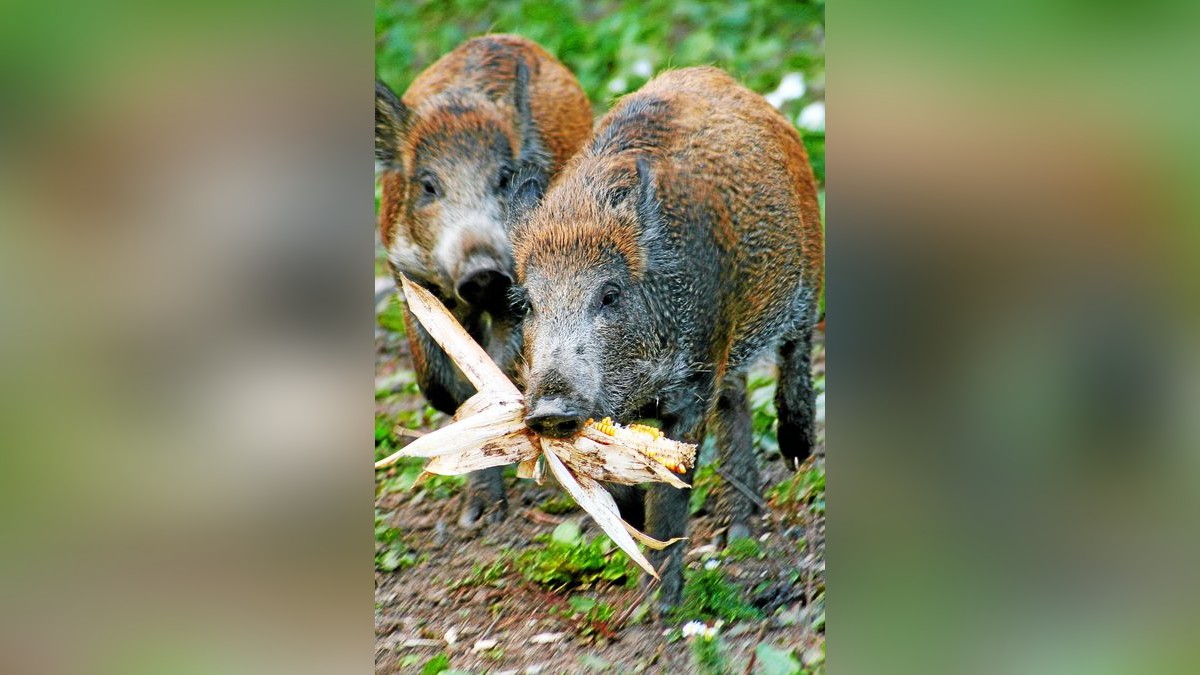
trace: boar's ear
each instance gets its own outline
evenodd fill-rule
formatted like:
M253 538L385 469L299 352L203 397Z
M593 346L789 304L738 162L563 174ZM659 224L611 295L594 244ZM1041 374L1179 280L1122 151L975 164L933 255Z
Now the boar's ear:
M531 167L523 167L512 180L508 203L508 222L510 227L514 225L519 221L540 202L546 190L548 181L545 173L539 169Z
M636 198L635 206L644 233L651 237L657 236L662 230L662 218L660 204L654 184L654 175L649 158L643 155L639 155L636 161L637 185L635 192Z
M516 118L515 127L521 138L521 149L517 161L520 166L532 166L548 172L550 168L551 159L542 141L540 132L532 114L530 98L530 70L524 58L518 56L516 60L513 93L513 102Z
M384 84L377 79L375 87L375 161L386 170L398 171L402 168L399 150L409 116L409 108Z

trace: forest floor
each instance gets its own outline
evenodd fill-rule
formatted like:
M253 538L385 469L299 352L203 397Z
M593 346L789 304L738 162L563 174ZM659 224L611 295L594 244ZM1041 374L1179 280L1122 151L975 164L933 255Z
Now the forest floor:
M814 459L794 473L768 448L758 452L768 509L754 526L754 537L719 550L713 543L720 531L705 507L706 494L722 480L711 468L697 475L685 557L688 601L675 614L658 617L638 586L640 574L549 478L542 487L507 471L508 518L469 532L457 525L464 479L439 477L413 488L421 462L406 462L376 475L375 663L377 673L569 673L614 672L678 673L707 672L816 673L824 671L824 414L819 414L819 447ZM439 427L447 418L430 410L416 390L405 339L384 316L376 333L377 458L409 440L391 433L394 424L421 430ZM684 636L682 628L691 619L718 626L714 638ZM823 392L825 359L823 337L818 337L813 366ZM774 414L767 391L756 396L751 375L756 417ZM772 382L770 365L756 369L759 383Z

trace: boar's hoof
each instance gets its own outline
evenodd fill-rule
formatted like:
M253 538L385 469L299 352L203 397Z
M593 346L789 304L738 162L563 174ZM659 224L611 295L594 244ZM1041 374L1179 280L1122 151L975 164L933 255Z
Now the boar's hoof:
M747 524L741 521L732 523L724 534L724 545L727 546L740 539L747 539L752 536L752 532Z
M461 528L468 529L476 529L485 523L490 524L497 524L503 521L507 515L507 502L502 498L498 501L483 494L476 493L467 495L466 503L460 516L458 523Z

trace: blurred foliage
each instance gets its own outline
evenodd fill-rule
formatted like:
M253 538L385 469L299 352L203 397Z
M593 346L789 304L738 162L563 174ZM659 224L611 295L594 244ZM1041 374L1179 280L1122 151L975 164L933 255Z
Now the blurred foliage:
M376 315L377 324L382 328L400 335L405 335L406 331L404 323L404 305L397 293L393 293L389 298L387 307ZM375 273L380 275L381 271L377 269Z
M689 514L695 515L704 509L709 495L720 482L720 477L717 473L715 464L710 463L698 467L692 481L692 490L689 497Z
M452 590L470 586L479 586L504 585L500 581L510 570L509 556L506 554L501 556L492 563L487 565L473 563L471 573L465 578L451 580L449 587Z
M794 122L805 105L825 99L824 0L738 0L731 2L703 2L696 0L538 0L377 0L375 28L377 76L400 93L405 90L417 74L470 37L488 33L514 32L536 41L573 71L599 113L607 109L615 97L634 91L655 74L667 68L712 64L724 68L748 87L763 94L776 90L786 73L801 73L806 85L803 95L782 105L781 111ZM824 184L824 132L802 132L820 183Z
M758 539L750 538L738 538L729 543L724 553L724 558L728 560L737 561L742 561L750 559L761 559L764 555L761 544Z
M557 492L552 496L547 498L538 504L538 509L548 514L557 515L578 511L580 507L569 495L564 492Z
M568 598L568 607L560 612L573 624L579 636L585 638L593 636L611 636L613 633L611 625L616 609L610 604L599 601L593 597L581 595L575 595Z
M390 572L413 565L417 562L416 556L410 552L402 538L400 530L387 523L387 515L376 509L374 520L374 528L376 544L375 549L375 568L383 572Z

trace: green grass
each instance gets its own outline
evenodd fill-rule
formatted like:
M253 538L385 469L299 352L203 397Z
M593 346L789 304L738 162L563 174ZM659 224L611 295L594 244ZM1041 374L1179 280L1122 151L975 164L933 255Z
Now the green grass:
M768 490L767 497L771 505L786 512L794 512L801 508L808 508L815 514L825 514L825 495L826 485L824 463L808 465Z
M374 526L376 546L375 551L375 568L383 572L391 572L414 565L417 561L416 555L409 551L402 538L400 530L387 524L385 515L376 508L374 519Z
M569 587L588 588L607 583L624 583L632 585L636 580L634 564L604 535L599 535L587 542L579 534L578 526L570 521L561 524L553 536L541 535L534 540L545 545L527 550L518 555L517 565L524 577L530 581L551 588L565 588Z
M680 622L695 620L722 620L730 623L735 621L761 618L761 611L744 601L740 589L726 579L724 573L720 567L709 569L703 568L685 571L685 584L682 603L674 612L674 618Z
M503 555L488 566L477 563L473 564L471 573L467 577L452 581L449 585L451 590L466 587L496 585L510 570L509 556Z

